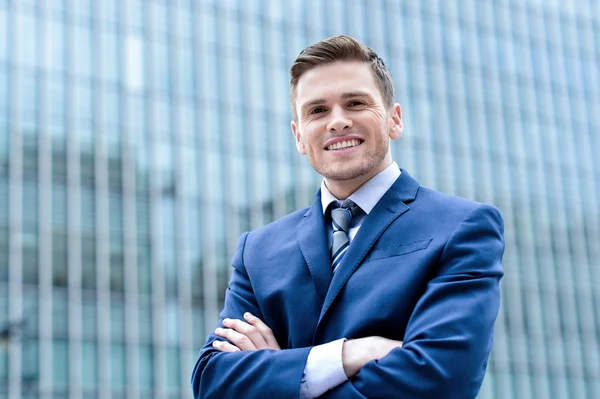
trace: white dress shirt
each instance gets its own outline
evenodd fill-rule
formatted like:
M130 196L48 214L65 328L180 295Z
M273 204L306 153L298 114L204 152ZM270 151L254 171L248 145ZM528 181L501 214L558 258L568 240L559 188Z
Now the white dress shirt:
M300 399L307 399L315 398L343 383L347 378L343 369L342 356L342 348L345 337L334 341L313 347L308 356L300 389ZM383 196L391 187L402 172L394 161L392 164L368 181L349 197L357 205L364 211L365 217L360 217L352 221L348 235L350 246L364 220ZM340 205L343 201L337 199L327 188L324 179L321 184L321 201L324 214L332 202L337 201ZM329 222L326 230L331 247L333 228Z

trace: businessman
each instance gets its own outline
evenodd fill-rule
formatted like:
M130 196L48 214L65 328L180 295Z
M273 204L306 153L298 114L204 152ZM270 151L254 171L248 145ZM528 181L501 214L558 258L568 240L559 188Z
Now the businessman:
M374 51L349 36L336 36L317 43L303 50L292 65L290 86L293 115L291 126L297 148L324 179L311 207L299 210L255 231L243 234L233 258L233 272L217 328L202 348L192 376L192 388L195 398L475 398L482 382L493 340L493 328L500 304L499 282L503 274L501 263L504 246L502 217L496 208L425 188L392 160L389 143L401 136L403 127L401 106L394 101L394 86L387 67Z

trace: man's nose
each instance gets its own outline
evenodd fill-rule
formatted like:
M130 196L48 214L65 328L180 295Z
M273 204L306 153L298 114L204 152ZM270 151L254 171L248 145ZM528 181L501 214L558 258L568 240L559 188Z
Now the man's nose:
M336 106L331 111L330 115L330 119L327 127L328 131L341 133L343 131L352 128L353 122L350 116L346 110L342 107Z

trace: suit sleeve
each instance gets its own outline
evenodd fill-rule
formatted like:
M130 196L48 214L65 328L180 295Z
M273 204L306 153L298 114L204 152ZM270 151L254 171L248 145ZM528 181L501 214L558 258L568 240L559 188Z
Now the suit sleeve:
M493 329L500 305L500 293L499 282L504 273L501 264L504 246L502 217L496 208L481 204L465 218L450 237L440 257L437 272L429 282L424 293L418 302L409 320L405 334L403 347L395 349L382 359L367 363L357 375L322 396L322 398L462 398L475 398L481 386L493 340Z
M224 340L211 333L201 351L193 372L191 381L194 398L298 398L302 376L310 348L289 349L277 351L271 350L245 351L230 353L219 352L212 347L212 342L217 339ZM232 262L234 268L231 280L225 296L225 304L220 316L219 326L223 327L222 322L224 318L243 319L243 312L249 312L262 318L243 260L243 252L248 233L244 233L241 238Z

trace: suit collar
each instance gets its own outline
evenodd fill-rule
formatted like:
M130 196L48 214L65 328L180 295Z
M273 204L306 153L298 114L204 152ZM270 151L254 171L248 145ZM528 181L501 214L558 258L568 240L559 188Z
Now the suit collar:
M304 257L313 279L319 301L319 306L323 306L326 294L332 278L332 271L325 226L324 216L321 205L321 193L319 190L312 205L304 215L297 228L297 239L299 247Z
M390 190L394 193L399 200L405 203L411 202L415 199L420 185L419 185L418 181L408 174L404 169L399 169L401 170L401 174L394 184L392 186Z

